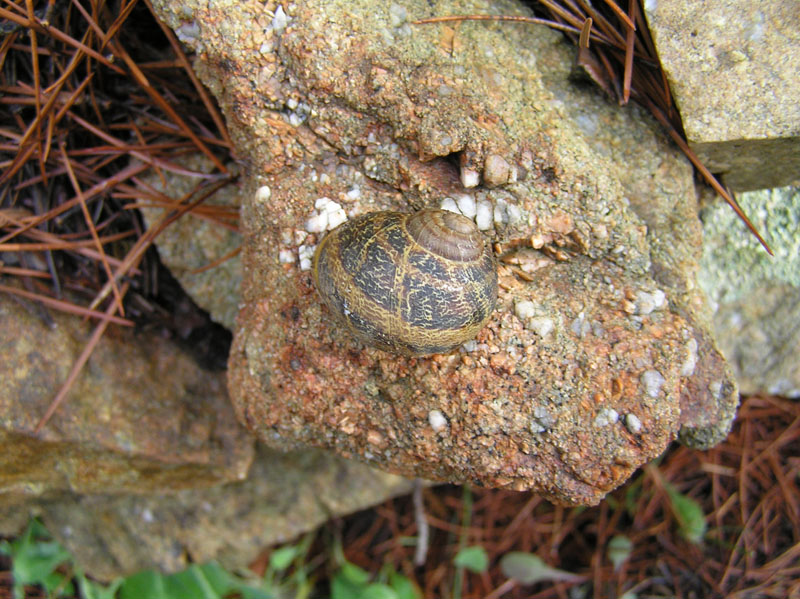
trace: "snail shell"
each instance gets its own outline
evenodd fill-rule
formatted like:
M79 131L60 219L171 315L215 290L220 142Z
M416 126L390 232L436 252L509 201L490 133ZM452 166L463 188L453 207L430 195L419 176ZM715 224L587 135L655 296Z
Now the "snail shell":
M322 239L314 255L313 276L320 295L334 315L364 342L385 350L405 355L422 355L446 352L474 337L491 316L497 299L497 268L492 248L471 220L458 214L441 210L425 210L412 214L385 211L365 214L343 223Z

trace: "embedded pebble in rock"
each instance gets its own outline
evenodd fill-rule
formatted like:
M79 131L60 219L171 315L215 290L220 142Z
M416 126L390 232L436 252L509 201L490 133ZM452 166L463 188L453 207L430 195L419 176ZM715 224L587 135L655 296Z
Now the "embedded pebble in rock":
M641 378L643 385L645 386L647 395L653 398L657 398L666 380L657 370L649 370L644 372Z
M435 432L439 432L443 430L447 427L447 420L445 416L438 410L431 410L428 415L428 420L431 426Z
M511 175L511 167L507 161L500 155L490 154L486 159L484 167L483 178L486 184L490 186L499 186L508 183Z
M479 185L480 181L480 174L477 170L466 168L462 168L460 178L462 184L464 188L473 188Z
M609 408L602 408L599 412L594 421L594 425L597 427L602 427L617 423L619 419L619 415L617 411L613 409Z
M477 201L476 212L476 216L475 218L477 227L482 231L487 231L491 229L493 224L493 209L490 203L484 200Z
M633 414L625 414L625 424L627 429L633 434L639 434L642 429L642 425L641 421L638 417Z
M693 305L703 307L690 292L696 262L691 252L699 245L691 167L652 120L639 110L619 110L597 92L570 83L574 51L548 28L462 23L453 39L446 25L411 26L411 36L401 32L409 23L427 16L472 13L520 13L518 3L404 1L404 12L362 0L343 2L305 2L286 5L287 28L275 33L265 15L276 3L190 4L204 41L197 71L216 94L250 172L242 179L245 280L229 366L229 386L239 418L266 443L280 449L316 445L397 473L439 480L536 491L560 503L595 503L688 428L705 442L723 436L732 419L736 393ZM349 217L375 210L409 211L439 206L470 215L491 244L512 256L523 249L538 253L524 279L501 260L498 306L480 334L450 354L408 359L365 347L337 327L317 297L304 258L325 233L304 228L322 196L338 203ZM636 415L646 432L633 439L624 426L594 426L599 412ZM695 373L683 378L687 332L700 343ZM164 0L154 1L158 14L176 28L186 15ZM302 123L286 125L287 97L306 107ZM657 399L650 395L642 378L649 371L660 373ZM269 202L254 201L255 190L266 184L272 189ZM665 295L641 303L637 314L637 291L653 294L659 288ZM297 263L281 263L282 248L298 252ZM579 112L593 117L594 128L578 126ZM710 380L723 381L716 396L708 392ZM446 415L447 429L433 430L442 422L434 413ZM258 51L266 44L278 49L268 56Z
M527 320L534 316L535 312L535 306L533 302L529 300L522 300L515 303L515 315L522 320Z
M552 319L547 317L535 317L528 320L527 327L530 329L540 337L544 338L554 329L555 325Z
M666 297L663 291L659 290L652 292L639 291L636 295L636 313L638 314L647 315L658 309L663 307L665 303Z

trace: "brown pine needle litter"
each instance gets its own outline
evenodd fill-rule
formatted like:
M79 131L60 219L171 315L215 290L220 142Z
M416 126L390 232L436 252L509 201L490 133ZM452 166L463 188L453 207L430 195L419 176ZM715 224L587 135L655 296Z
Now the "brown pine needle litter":
M229 209L202 205L207 197L234 180L227 170L233 149L219 109L191 70L189 60L172 32L154 21L147 0L44 2L0 0L0 292L34 306L45 319L49 308L91 319L95 333L36 430L42 430L108 325L162 327L182 297L150 248L163 228L187 214L236 230L238 215ZM800 597L800 404L771 396L745 399L732 435L720 446L706 453L675 447L658 466L651 465L595 509L558 508L528 493L433 487L330 524L318 534L318 551L338 537L348 559L374 573L389 563L416 582L427 597L497 598L598 597L726 597ZM767 247L730 195L699 162L688 146L637 1L625 10L613 1L544 0L535 4L536 18L510 17L503 20L541 23L562 31L575 42L577 62L603 90L622 105L632 98L649 109L699 170ZM498 564L511 551L529 552L566 573L559 579L525 585L507 577ZM196 189L176 201L144 185L142 175L167 171L196 176ZM458 571L451 561L460 547L479 545L487 552L489 567L483 574ZM699 506L706 527L698 542L689 541L675 497L691 498ZM218 166L212 174L191 173L177 160L200 151ZM166 209L161 221L146 231L136 208L156 205ZM609 556L609 542L620 535L630 541L629 553L615 566ZM476 15L457 19L494 20L499 18ZM8 572L0 572L0 591L8 578ZM219 256L207 269L231 257Z
M98 0L62 3L1 0L0 5L0 102L0 275L4 275L0 291L24 301L99 320L87 346L35 431L39 433L69 390L109 323L131 327L135 322L154 318L142 311L160 291L156 282L167 277L150 248L157 235L178 217L195 210L220 187L234 181L224 163L231 163L231 143L218 109L190 69L188 58L169 29L157 25L146 1L126 0L114 5ZM191 175L198 181L195 192L177 202L155 191L146 199L140 188L142 175L152 171L163 177L164 170ZM211 174L192 173L175 160L200 151L218 167ZM133 205L159 205L166 209L163 220L146 231ZM211 208L197 211L197 216L234 229L239 221L235 213Z

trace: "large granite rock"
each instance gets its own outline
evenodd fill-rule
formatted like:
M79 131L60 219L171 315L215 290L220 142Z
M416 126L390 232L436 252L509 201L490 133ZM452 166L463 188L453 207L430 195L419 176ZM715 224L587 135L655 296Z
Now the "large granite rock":
M800 31L797 26L800 21L800 4L793 0L777 0L769 2L741 2L734 0L672 0L644 2L644 9L660 60L669 80L672 92L680 111L685 132L692 148L710 171L723 174L725 183L735 190L748 190L777 187L800 181L800 112L797 100L800 95Z
M36 514L60 543L67 547L83 570L96 579L109 580L145 569L173 572L183 569L190 564L216 560L233 571L243 570L270 544L285 542L318 526L331 517L348 514L393 496L409 492L412 486L408 480L317 451L308 451L285 454L261 447L257 452L250 474L246 480L210 488L186 490L167 495L116 495L102 494L43 499L22 506L0 507L0 535L18 535L30 513Z
M740 194L737 198L743 209L754 217L754 221L769 241L776 256L769 257L754 239L746 234L741 224L726 206L712 200L701 211L705 241L699 280L711 301L714 310L713 325L720 347L732 366L742 393L767 393L800 398L800 192L796 186Z
M0 419L0 504L26 501L39 496L53 496L65 491L80 493L162 493L244 479L253 457L253 440L237 422L227 398L223 375L201 370L191 358L167 340L111 327L101 340L65 400L39 435L33 432L89 338L92 326L79 318L57 313L52 314L52 328L32 305L4 294L0 295Z
M288 540L321 524L328 517L346 515L411 489L408 480L321 452L308 451L286 454L261 447L254 457L254 440L236 421L225 389L225 373L204 371L172 342L157 336L112 328L105 335L65 401L39 436L32 432L89 336L91 326L78 318L52 313L53 329L33 306L4 294L0 296L0 470L0 535L18 535L31 515L40 517L59 541L67 547L85 572L98 579L113 579L148 567L173 572L193 562L215 559L233 569L245 568L266 546Z
M285 11L274 3L238 2L161 2L155 9L198 54L197 71L219 100L244 163L242 226L245 236L242 304L230 360L229 385L239 418L266 443L282 448L318 445L405 475L538 491L561 503L595 503L643 463L660 454L675 436L703 446L725 436L736 409L736 387L704 321L704 303L694 284L699 233L690 167L644 114L608 105L597 92L576 87L568 81L574 51L557 34L543 28L488 24L412 27L409 20L433 14L424 1L375 8L370 2L301 2ZM342 218L381 208L408 210L440 205L469 214L503 249L500 298L494 317L478 339L450 355L407 360L359 345L335 327L317 299L308 272L310 255L321 234ZM441 2L434 14L520 11L515 4Z

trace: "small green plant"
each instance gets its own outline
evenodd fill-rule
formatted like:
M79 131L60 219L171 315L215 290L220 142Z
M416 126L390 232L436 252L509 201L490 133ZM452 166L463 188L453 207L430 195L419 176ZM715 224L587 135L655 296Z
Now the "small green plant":
M702 508L698 502L691 498L678 492L671 484L664 482L664 486L667 492L670 502L672 510L679 524L681 535L692 543L697 544L701 543L705 536L707 529L707 525Z
M53 540L48 531L37 520L32 520L22 535L14 541L0 541L0 553L11 558L13 583L12 590L14 599L22 599L25 595L25 587L31 585L40 585L52 597L70 596L74 594L74 589L71 583L71 577L57 569L70 559L69 553Z
M509 552L500 559L500 568L506 576L526 585L546 581L550 582L554 581L575 582L582 581L582 577L550 566L535 554L524 552Z
M24 599L26 587L33 585L42 587L51 598L79 597L83 599L202 599L228 599L232 597L243 599L307 599L314 587L305 562L314 534L308 535L297 544L280 548L273 552L263 577L237 575L226 570L215 562L199 565L192 565L182 572L166 575L153 571L142 571L123 579L104 585L88 579L74 562L69 552L56 542L40 522L32 520L23 534L14 541L0 541L0 553L11 558L12 589L13 599ZM398 594L396 599L417 599L415 595ZM292 572L287 571L294 565Z
M453 560L455 565L475 573L482 573L486 571L489 565L488 560L488 556L484 548L480 546L468 546L458 551Z

